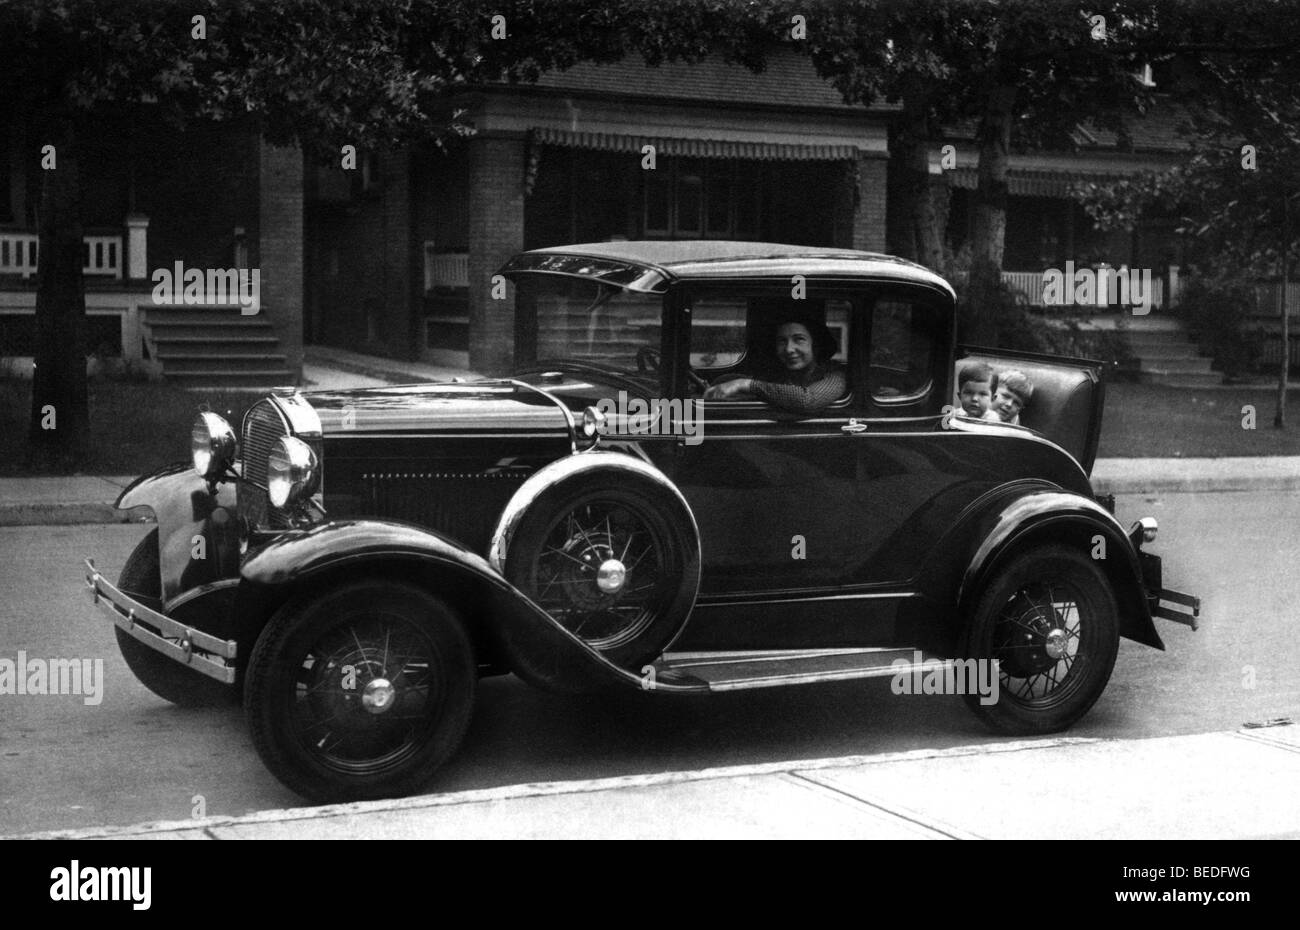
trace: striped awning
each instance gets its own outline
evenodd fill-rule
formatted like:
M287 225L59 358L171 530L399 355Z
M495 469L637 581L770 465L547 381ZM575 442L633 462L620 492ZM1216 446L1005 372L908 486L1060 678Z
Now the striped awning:
M551 128L534 128L532 132L534 141L540 144L612 152L641 154L644 145L654 145L656 155L699 158L804 161L835 161L856 159L860 152L856 146L839 144L789 144L732 140L632 135L609 133L571 131Z
M1110 170L1060 171L1013 169L1008 172L1008 193L1012 195L1063 198L1067 196L1071 186L1080 183L1108 183L1124 177L1131 177L1135 174L1131 168ZM942 172L952 187L974 190L978 185L978 170L973 167L961 167Z

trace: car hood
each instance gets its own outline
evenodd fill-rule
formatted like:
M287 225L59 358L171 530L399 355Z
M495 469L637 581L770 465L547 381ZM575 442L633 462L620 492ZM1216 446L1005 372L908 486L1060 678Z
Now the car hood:
M470 382L439 382L337 391L304 392L302 396L318 413L325 436L445 432L456 433L492 433L521 431L572 434L571 419L564 405L548 393L521 382L506 380L482 380Z

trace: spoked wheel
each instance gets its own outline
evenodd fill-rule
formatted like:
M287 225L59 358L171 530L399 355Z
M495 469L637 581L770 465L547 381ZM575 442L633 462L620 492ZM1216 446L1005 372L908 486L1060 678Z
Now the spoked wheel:
M999 699L995 705L981 705L979 695L966 694L967 705L996 731L1032 735L1066 729L1090 710L1108 682L1118 650L1118 610L1107 578L1095 563L1077 551L1061 546L1051 546L1015 557L988 587L965 633L963 655L973 658L997 660L999 672Z
M399 796L417 791L456 750L470 722L477 672L471 644L458 617L442 602L418 587L379 581L355 583L311 600L292 602L275 615L259 639L251 657L246 686L247 713L253 742L268 767L289 787L313 801L331 801Z
M568 493L543 512L526 515L517 532L507 562L507 577L564 627L617 664L633 669L657 657L680 629L693 602L698 576L694 529L679 512L680 508L655 489L604 477Z

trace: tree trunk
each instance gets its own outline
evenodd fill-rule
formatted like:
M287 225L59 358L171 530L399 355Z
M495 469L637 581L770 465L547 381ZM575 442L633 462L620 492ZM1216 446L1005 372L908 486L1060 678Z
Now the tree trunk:
M41 145L52 145L53 167L43 167L38 227L38 261L35 356L29 436L29 466L67 469L81 464L89 450L89 426L85 347L85 304L83 275L83 237L80 213L81 188L75 149L75 132L71 115L61 114L49 117Z
M1004 254L1010 141L1013 109L1016 93L1015 86L998 85L990 92L978 132L979 154L978 184L975 196L974 225L972 239L972 276L996 277L1002 269Z
M902 172L902 195L905 205L908 233L905 239L911 253L904 256L937 271L941 270L943 259L943 231L940 227L939 214L935 206L929 170L929 149L931 141L931 126L923 104L913 100L905 100L901 126L896 138L898 163Z
M1289 259L1291 243L1290 233L1289 196L1283 196L1283 227L1281 259L1281 282L1280 287L1281 319L1281 337L1282 359L1280 368L1276 411L1273 426L1280 429L1285 427L1285 413L1289 367L1289 330L1288 297Z

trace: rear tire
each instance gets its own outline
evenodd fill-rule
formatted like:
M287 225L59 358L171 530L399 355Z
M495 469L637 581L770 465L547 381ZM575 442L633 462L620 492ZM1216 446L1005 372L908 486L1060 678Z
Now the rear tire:
M239 699L239 690L216 681L157 652L132 637L120 627L113 626L120 652L127 665L138 680L152 693L178 706L192 708L236 704ZM130 555L119 577L117 587L125 593L155 603L161 599L161 585L158 531L155 527L141 541Z
M1066 730L1089 710L1104 691L1116 659L1119 637L1118 609L1108 578L1095 562L1074 549L1055 544L1014 556L987 586L962 637L961 654L972 659L998 659L999 700L993 705L981 705L978 693L963 696L971 710L996 732L1019 735L1036 735Z

